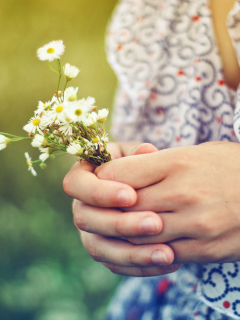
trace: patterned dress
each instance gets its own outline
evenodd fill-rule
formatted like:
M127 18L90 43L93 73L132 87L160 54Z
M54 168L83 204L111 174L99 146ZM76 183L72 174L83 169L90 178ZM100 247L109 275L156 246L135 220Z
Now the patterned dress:
M228 141L237 142L240 136L240 89L236 92L229 88L225 82L221 59L217 45L213 25L209 0L121 0L118 5L109 26L107 34L107 48L108 58L119 79L119 85L116 95L113 122L113 135L120 141L138 140L152 143L159 149L198 144L208 141ZM240 262L219 264L184 264L177 272L163 276L144 278L127 277L121 285L111 303L105 320L217 320L240 319ZM237 0L227 19L228 30L239 62L240 60L240 0Z

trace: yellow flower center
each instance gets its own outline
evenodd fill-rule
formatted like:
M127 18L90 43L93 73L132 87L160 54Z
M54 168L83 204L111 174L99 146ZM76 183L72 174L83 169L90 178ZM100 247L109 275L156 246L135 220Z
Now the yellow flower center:
M63 108L63 106L58 106L56 109L57 114L58 113L62 112Z
M93 143L98 143L99 141L98 137L94 137L96 138L93 138L92 142L93 140Z
M33 125L35 126L39 125L40 121L40 119L36 118L38 119L34 119L32 122Z
M29 161L27 161L27 164L30 168L31 166L31 162Z
M69 96L68 100L71 102L78 100L77 99L77 98L76 94L73 94Z
M75 112L76 117L77 116L81 116L82 112L82 110L80 109L76 109Z
M68 122L72 121L71 120L71 119L67 117L66 120Z
M54 48L49 48L47 51L47 53L51 53L49 54L54 53L55 49L54 51Z

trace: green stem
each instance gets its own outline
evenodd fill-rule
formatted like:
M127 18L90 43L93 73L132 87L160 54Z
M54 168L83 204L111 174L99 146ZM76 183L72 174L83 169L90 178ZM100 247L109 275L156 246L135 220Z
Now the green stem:
M49 68L54 72L58 74L59 76L59 74L56 70L52 68L49 61L48 62Z
M103 131L103 135L105 132L105 127L104 123L102 123Z
M59 73L59 78L57 88L57 97L59 101L58 90L59 92L59 90L62 73L61 70L61 64L60 59L57 59L59 71L58 75Z
M86 128L83 124L82 122L81 125L87 136L90 141L92 141L92 137L89 133Z
M64 87L63 96L63 102L64 100L64 94L67 86L68 80L66 78L66 82Z
M55 156L53 157L58 156L62 155L67 154L67 152L63 152L65 153L53 154L48 157L51 158L51 156ZM40 160L36 160L30 162L33 164L35 164L43 161L39 159Z
M3 132L0 132L0 134L1 134L5 136L11 136L9 137L20 138L18 136L7 133Z

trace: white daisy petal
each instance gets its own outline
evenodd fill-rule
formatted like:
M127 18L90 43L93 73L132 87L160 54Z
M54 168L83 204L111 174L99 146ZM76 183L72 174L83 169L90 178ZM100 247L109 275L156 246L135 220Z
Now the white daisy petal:
M10 139L5 136L0 134L0 150L2 150L7 147L7 146L11 141Z
M36 134L34 137L33 141L31 143L32 146L35 147L39 148L42 147L44 142L46 141L43 135Z
M77 100L77 96L78 88L70 87L66 89L64 93L64 102L73 102Z
M36 131L42 132L41 129L42 119L38 116L34 116L36 117L32 117L29 121L28 124L23 127L23 129L29 133L31 133L35 134Z
M79 122L83 120L88 112L88 108L87 107L84 99L82 99L82 100L74 102L70 104L68 109L66 109L66 116L70 118L72 122Z
M26 151L25 155L27 162L29 172L30 170L31 172L35 177L37 174L32 165L32 163L31 158L27 152Z
M93 112L90 114L86 115L86 116L82 121L85 127L86 126L90 126L94 125L97 121L98 117L97 113Z
M37 55L40 60L45 61L45 60L52 61L56 59L60 59L60 56L64 53L65 47L62 40L58 40L60 41L53 41L48 44L45 45L37 50Z
M98 111L98 122L102 123L105 122L107 117L109 113L109 110L105 108Z
M69 81L77 77L77 76L80 71L77 67L73 66L68 63L63 67L64 74L67 80L68 81Z
M70 144L66 150L69 154L80 155L83 153L83 150L80 144L74 142Z

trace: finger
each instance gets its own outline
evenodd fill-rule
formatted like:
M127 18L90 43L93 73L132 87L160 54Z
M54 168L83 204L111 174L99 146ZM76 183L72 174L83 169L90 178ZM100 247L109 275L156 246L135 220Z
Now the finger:
M122 183L113 181L107 181L98 179L94 173L95 166L88 162L84 161L80 164L80 163L75 164L65 177L63 183L63 188L66 194L73 198L80 200L88 204L96 206L107 207L123 207L133 205L137 199L135 190L131 187Z
M198 236L196 233L195 228L193 228L193 219L191 214L184 212L178 213L174 213L169 212L165 213L158 214L161 218L163 227L160 233L156 235L150 236L143 236L133 237L127 238L128 241L136 245L147 244L165 243L176 240L180 238L185 238L194 239Z
M136 246L126 241L120 240L113 238L109 238L81 231L82 241L86 249L90 254L94 260L101 262L105 262L121 266L128 267L162 265L166 265L171 264L174 258L174 254L171 248L164 244L156 245L158 244Z
M134 206L122 209L125 211L138 211L145 210L143 211L149 210L155 212L161 212L174 211L178 210L182 206L183 200L183 195L181 190L175 190L172 181L171 176L167 179L163 180L160 182L150 186L136 190L137 194L137 201Z
M158 149L153 145L149 143L144 143L138 146L133 149L132 150L131 154L135 155L151 153L158 151Z
M180 265L173 264L168 266L164 266L144 267L124 267L112 264L106 263L101 263L106 267L112 272L116 274L125 275L125 276L144 277L157 276L166 274L174 272L178 270L180 266Z
M170 170L172 161L173 153L172 148L167 150L162 150L160 151L142 155L137 155L126 157L109 162L102 165L95 170L96 175L101 179L108 180L117 181L125 183L131 186L135 189L139 189L158 182L165 178L167 174Z
M75 200L73 204L73 208L74 220L76 226L80 229L87 232L99 234L107 236L116 237L122 237L144 235L149 235L158 234L162 229L162 222L160 217L156 213L148 211L144 212L133 212L125 213L121 211L116 209L112 209L96 207L87 205L79 201Z

